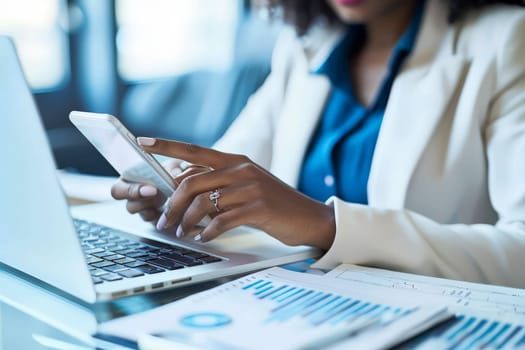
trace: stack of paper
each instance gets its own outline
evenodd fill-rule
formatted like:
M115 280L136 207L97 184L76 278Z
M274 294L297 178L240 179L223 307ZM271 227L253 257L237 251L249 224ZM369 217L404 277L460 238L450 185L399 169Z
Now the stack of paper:
M141 349L162 349L162 344L169 348L184 346L191 348L222 349L324 349L331 348L380 349L390 347L426 329L450 316L445 306L437 304L432 300L407 291L397 291L390 288L357 288L346 280L289 271L279 268L271 268L144 313L108 322L99 327L101 334L140 342Z
M408 290L421 296L430 297L438 303L447 305L450 311L456 314L455 319L411 342L418 345L417 350L439 349L525 349L525 290L523 289L459 281L398 272L374 268L342 264L324 276L346 281L357 289L368 289L380 287L400 291Z

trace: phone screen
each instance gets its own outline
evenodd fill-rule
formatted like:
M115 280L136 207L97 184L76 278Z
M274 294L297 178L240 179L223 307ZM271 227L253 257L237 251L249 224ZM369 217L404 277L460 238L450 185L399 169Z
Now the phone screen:
M171 178L158 162L152 156L141 149L138 145L134 144L134 136L122 127L121 129L108 120L98 119L90 121L82 120L83 121L75 120L74 123L82 133L108 161L125 180L132 182L147 183L153 185L166 195L168 196L172 194L174 189L167 180L159 174L159 170L165 172L164 177ZM151 164L156 164L156 168Z
M90 127L84 125L81 130L97 149L102 154L103 154L116 170L121 174L132 172L132 169L137 168L145 167L145 162L141 155L135 150L133 146L124 136L119 133L117 129L110 125L107 129L101 125Z

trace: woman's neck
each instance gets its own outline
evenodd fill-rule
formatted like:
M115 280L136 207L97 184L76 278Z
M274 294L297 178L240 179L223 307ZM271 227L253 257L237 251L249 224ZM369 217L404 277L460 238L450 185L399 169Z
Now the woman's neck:
M365 23L366 31L365 41L359 52L351 56L349 64L350 74L356 97L361 104L365 106L370 106L376 97L378 93L382 81L386 73L388 60L395 46L409 25L418 1L419 0L406 0L409 4L391 9L383 16L378 16L375 20Z
M384 15L380 15L366 23L365 24L367 34L363 49L367 51L381 51L390 50L394 47L408 27L418 2L417 0L406 0L407 6L397 6L384 12Z

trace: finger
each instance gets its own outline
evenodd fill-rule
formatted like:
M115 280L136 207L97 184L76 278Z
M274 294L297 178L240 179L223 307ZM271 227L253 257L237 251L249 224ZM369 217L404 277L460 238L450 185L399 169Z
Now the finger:
M143 137L138 137L137 141L147 152L168 156L174 158L182 159L195 165L199 165L218 169L231 164L236 160L234 159L241 157L236 155L225 153L193 144L176 141Z
M164 203L164 199L159 196L158 196L151 199L135 200L129 200L126 204L126 209L132 214L134 214L144 210L151 209L160 209Z
M154 186L141 184L137 183L130 183L120 180L112 186L111 190L111 194L116 200L126 199L137 200L135 199L147 198L156 196L159 192Z
M167 160L162 162L162 166L169 172L172 177L176 177L178 175L182 172L180 165L183 161L176 159L169 159Z
M180 223L177 229L176 233L177 237L181 237L192 230L208 213L215 210L213 204L209 199L207 194L203 193L195 197L191 204L183 215Z
M184 214L181 220L179 232L179 237L183 236L186 232L190 232L206 215L210 215L210 217L214 217L225 211L241 205L247 201L251 200L249 196L245 196L246 192L247 186L232 185L228 187L217 190L220 196L217 200L217 206L221 212L217 212L214 202L210 198L210 193L203 193L195 197L194 199Z
M161 211L157 209L146 209L141 211L140 210L139 214L144 221L153 223L157 221L161 214Z
M219 214L206 226L202 232L194 237L195 240L203 242L207 242L214 239L223 233L229 230L251 222L255 211L255 207L251 205L249 206L242 206Z
M191 165L191 166L187 167L183 172L178 175L174 177L174 182L178 185L186 178L190 176L209 171L211 171L211 169L207 167Z
M209 193L217 188L224 188L232 185L235 181L239 182L239 175L236 180L234 175L236 170L231 168L217 170L201 173L187 177L182 181L173 194L168 202L168 206L157 223L157 229L162 230L166 229L179 223L183 215L194 199L194 198L202 193Z

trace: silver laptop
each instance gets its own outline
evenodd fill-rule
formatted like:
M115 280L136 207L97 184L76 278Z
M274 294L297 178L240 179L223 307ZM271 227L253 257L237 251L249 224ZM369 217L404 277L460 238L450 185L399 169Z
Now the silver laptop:
M0 198L0 266L25 276L35 278L89 303L176 287L298 261L319 255L319 250L304 246L289 247L258 230L242 227L229 231L210 243L200 243L187 239L178 240L158 232L150 225L127 213L122 202L112 201L100 204L73 207L71 213L57 178L53 157L36 107L25 79L13 44L9 38L0 36L0 138L2 142L0 149L0 183L2 187Z

